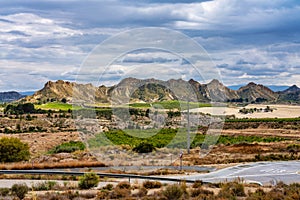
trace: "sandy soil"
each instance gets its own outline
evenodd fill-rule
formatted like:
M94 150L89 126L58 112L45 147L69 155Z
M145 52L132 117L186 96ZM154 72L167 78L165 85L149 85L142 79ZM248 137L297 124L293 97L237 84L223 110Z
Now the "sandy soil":
M207 114L220 115L234 115L238 118L276 118L274 117L281 118L290 118L299 117L300 115L300 106L288 105L257 104L250 104L245 107L205 107L201 108L191 109L191 112L199 112ZM239 110L243 108L249 109L250 108L257 108L257 109L261 108L263 109L267 107L265 106L269 106L272 110L273 108L273 112L257 112L249 114L245 114L239 113Z

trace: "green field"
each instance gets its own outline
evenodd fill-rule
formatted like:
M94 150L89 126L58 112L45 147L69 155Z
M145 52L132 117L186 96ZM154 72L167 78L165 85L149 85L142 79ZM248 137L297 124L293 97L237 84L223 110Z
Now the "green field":
M129 106L131 108L143 109L147 108L151 108L151 106L158 109L167 109L171 110L173 109L182 110L186 110L188 106L187 107L187 102L173 100L175 101L168 101L156 102L152 104L148 103L130 103ZM79 106L74 107L70 104L69 104L58 102L50 102L48 103L39 105L35 105L35 109L54 110L59 110L66 111L70 109L71 110L77 110L83 108ZM95 110L108 109L112 106L108 104L91 104L87 106L97 109ZM208 103L204 103L190 102L190 108L209 107L212 105ZM121 105L118 107L125 107L123 108L129 107L125 105Z
M55 110L59 111L57 110L68 111L69 109L72 110L77 110L81 108L80 106L74 106L74 107L70 104L63 103L57 102L50 102L52 103L48 103L39 105L35 105L35 109L51 110Z
M175 148L186 148L186 143L187 133L185 129L162 129L158 131L154 129L148 130L132 130L126 129L125 131L119 130L114 130L99 134L98 134L93 138L88 141L90 148L96 148L101 146L114 145L128 145L134 147L143 142L149 143L158 148L166 147ZM248 143L259 142L275 142L287 140L287 139L279 137L270 137L248 136L233 136L221 135L218 139L217 144L224 144L228 145L231 144L235 144L244 142ZM193 134L192 132L191 137L193 140L191 143L191 148L198 147L202 145L205 139L206 139L206 144L214 144L216 137L206 138L206 135L200 134Z

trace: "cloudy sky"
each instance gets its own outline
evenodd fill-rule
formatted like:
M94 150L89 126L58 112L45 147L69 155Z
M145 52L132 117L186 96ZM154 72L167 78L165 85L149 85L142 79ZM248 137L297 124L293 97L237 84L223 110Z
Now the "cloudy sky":
M25 91L38 89L42 87L46 81L60 79L74 81L85 60L90 53L98 44L115 35L135 28L158 27L174 30L184 34L196 41L204 48L219 72L224 84L229 85L245 84L251 81L268 85L283 85L300 84L300 0L223 0L203 1L145 0L138 1L128 0L85 1L75 0L30 0L26 1L18 0L0 1L0 91L6 91L10 90ZM175 72L185 79L193 77L194 72L185 68L184 59L162 51L142 51L130 52L112 63L108 74L110 78L103 79L105 84L113 84L118 78L122 78L128 75L126 66L143 66L147 71L137 70L145 75L152 66L155 73L155 66L176 68ZM160 78L158 74L156 78Z

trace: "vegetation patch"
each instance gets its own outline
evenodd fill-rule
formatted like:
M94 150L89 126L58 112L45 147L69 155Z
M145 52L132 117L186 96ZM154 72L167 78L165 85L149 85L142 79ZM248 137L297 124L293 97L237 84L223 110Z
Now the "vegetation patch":
M113 130L103 133L98 134L93 138L88 141L91 148L96 148L101 146L114 145L128 145L137 150L137 146L140 149L146 145L144 144L151 144L155 148L169 147L172 148L186 148L186 143L187 131L184 129L162 129L158 131L154 129L144 130L133 130L127 129L123 131L121 130ZM227 135L221 135L218 139L217 144L223 144L228 145L242 143L264 142L268 143L273 142L278 142L288 140L288 139L281 137L274 137L246 135L231 136ZM193 140L191 143L191 148L200 147L202 146L205 139L206 135L201 134L197 134L191 133L191 137ZM212 145L216 142L213 140L205 142L205 146ZM146 137L146 134L149 134L149 137Z
M12 137L4 137L0 139L0 161L3 162L13 162L26 161L30 159L29 145L26 143L21 142L20 139Z
M133 148L133 152L134 151L138 153L149 153L154 151L155 149L155 147L153 146L154 145L149 143L143 142L137 145L137 146Z
M49 151L50 154L61 153L70 153L80 150L84 150L86 147L84 143L80 141L72 141L64 143L63 143L55 147Z
M64 111L73 110L77 110L81 108L80 106L74 106L70 104L59 102L50 102L48 103L39 105L35 105L36 110L37 109L50 110L59 110Z
M78 185L80 189L89 189L97 186L99 182L99 178L97 174L93 173L88 173L84 174L81 178L80 176Z

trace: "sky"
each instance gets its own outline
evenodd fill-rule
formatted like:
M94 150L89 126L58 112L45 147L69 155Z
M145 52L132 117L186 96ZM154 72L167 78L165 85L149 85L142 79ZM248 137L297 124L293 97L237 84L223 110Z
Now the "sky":
M97 73L80 73L98 45L115 36L131 30L152 27L157 27L176 31L187 36L202 46L207 55L218 72L218 76L225 85L244 85L251 82L267 85L300 85L300 0L221 0L203 1L147 0L136 1L130 0L88 0L84 1L76 0L12 0L0 2L0 91L27 91L39 89L49 80L63 80L76 81L79 75L85 75L84 81L89 82ZM174 78L182 78L187 80L191 78L201 81L190 68L184 63L185 59L172 52L167 52L163 50L143 50L127 52L112 61L106 74L99 79L102 84L111 85L130 74L143 78L148 78L152 75L160 79L173 78L169 73L167 78L162 70L167 74L171 69L178 74ZM128 66L138 66L134 73L128 73ZM131 45L125 38L120 44ZM140 35L147 36L135 34L137 42ZM213 78L209 76L205 80ZM96 66L102 68L107 66Z

